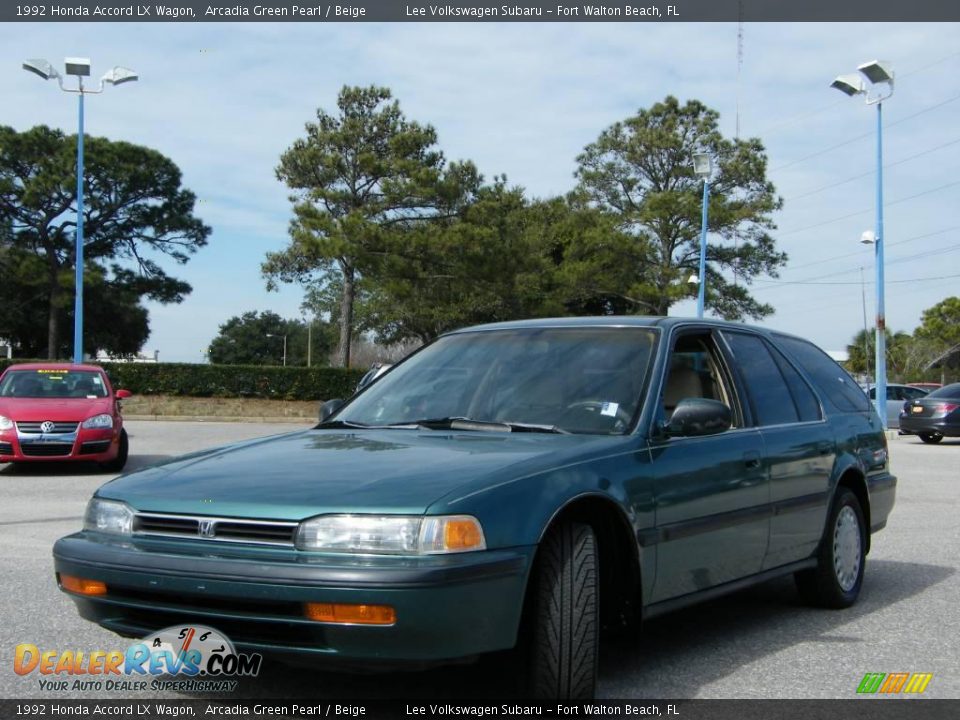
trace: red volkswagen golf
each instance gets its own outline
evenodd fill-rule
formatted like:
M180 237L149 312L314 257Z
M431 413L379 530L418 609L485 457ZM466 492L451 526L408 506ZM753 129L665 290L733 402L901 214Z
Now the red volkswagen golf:
M9 366L0 377L0 463L67 461L97 462L104 471L120 471L125 464L128 454L128 438L122 426L119 400L131 396L127 390L114 391L105 372L98 366L36 363Z

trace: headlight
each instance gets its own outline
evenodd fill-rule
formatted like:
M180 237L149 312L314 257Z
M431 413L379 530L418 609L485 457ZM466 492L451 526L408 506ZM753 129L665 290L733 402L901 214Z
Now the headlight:
M486 549L482 528L475 518L463 515L426 517L415 516L328 515L304 521L299 526L296 545L301 550L329 552L414 555L465 552Z
M0 415L0 431L3 431L13 429L15 423L10 419L4 416Z
M113 429L113 417L109 414L101 414L87 419L82 424L82 428L93 429Z
M102 499L94 497L88 503L84 520L84 529L107 533L126 535L131 535L134 512L129 506L122 502Z

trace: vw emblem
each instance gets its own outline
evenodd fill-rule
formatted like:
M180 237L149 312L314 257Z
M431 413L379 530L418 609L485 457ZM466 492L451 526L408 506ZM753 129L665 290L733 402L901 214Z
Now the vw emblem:
M214 538L214 531L215 523L211 520L199 520L198 532L199 536L205 538Z
M40 426L41 432L45 434L53 432L56 428L55 424L50 421L44 421Z

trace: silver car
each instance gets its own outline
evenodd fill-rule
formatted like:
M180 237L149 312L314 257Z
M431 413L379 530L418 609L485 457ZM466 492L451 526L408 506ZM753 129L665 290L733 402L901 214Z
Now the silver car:
M899 416L905 402L923 397L928 394L928 390L907 385L890 383L886 387L886 411L888 428L899 428ZM872 402L876 397L876 386L870 386L865 391Z

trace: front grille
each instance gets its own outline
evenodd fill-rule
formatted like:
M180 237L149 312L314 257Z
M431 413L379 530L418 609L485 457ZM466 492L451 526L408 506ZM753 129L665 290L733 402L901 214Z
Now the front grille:
M70 454L73 448L72 443L21 443L21 451L25 456L44 457L66 456Z
M40 434L44 432L40 426L46 421L23 421L15 423L19 432L25 434ZM60 434L72 433L76 432L80 422L52 422L53 428L46 433L51 434L57 433Z
M0 455L13 455L13 447L11 443L4 442L0 442Z
M156 513L139 513L135 516L133 529L136 534L147 536L178 537L216 541L276 545L292 547L294 543L294 536L298 523L289 521L270 521L200 516L171 515Z
M111 442L110 440L105 440L103 441L91 441L82 443L79 454L82 455L93 454L97 454L105 452L109 449Z

